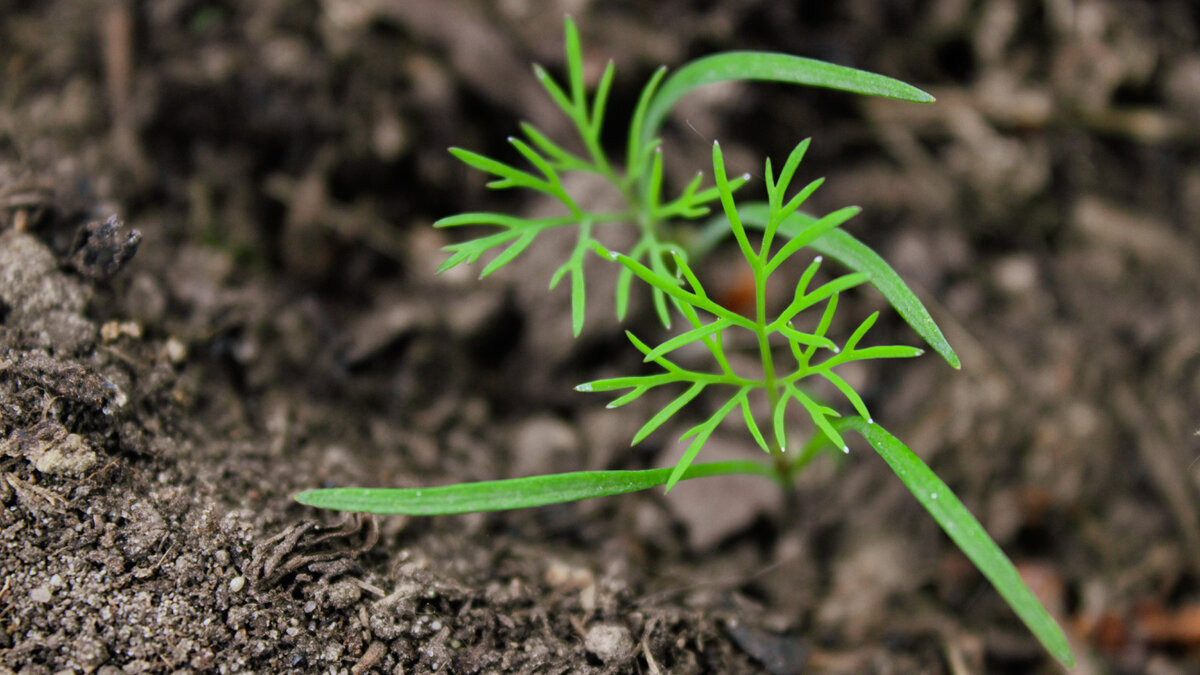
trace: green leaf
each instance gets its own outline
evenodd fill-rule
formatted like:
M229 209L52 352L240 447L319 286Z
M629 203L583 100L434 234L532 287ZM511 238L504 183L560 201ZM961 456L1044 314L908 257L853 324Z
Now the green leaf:
M574 120L576 116L574 107L571 101L553 78L542 66L535 64L533 68L536 77L543 87L562 111Z
M810 292L804 292L804 287L798 283L794 299L780 314L771 326L772 330L787 323L797 314L805 309L862 283L867 280L866 274L858 273L852 273L835 278ZM802 276L801 282L806 281Z
M701 283L690 267L686 253L678 249L671 249L670 254L677 270L676 277L685 279L696 295L702 298L708 297Z
M878 319L879 313L877 310L863 320L843 345L843 349L848 353L853 352L858 343L866 334Z
M870 423L873 423L873 419L869 413L862 398L853 388L853 387L837 374L830 370L823 370L820 374L836 386L851 403L859 414Z
M453 227L473 225L489 225L515 229L519 229L536 227L540 229L575 224L576 220L570 217L557 217L538 219L529 219L507 214L484 212L468 212L439 219L432 224L438 228Z
M644 385L635 388L629 392L608 403L605 408L614 409L623 406L641 397L645 392L649 390L649 386Z
M533 144L558 164L559 168L566 170L587 170L591 169L589 164L557 144L535 127L527 122L521 122L520 127Z
M913 329L923 339L954 368L962 368L959 359L922 303L886 261L860 241L844 231L835 229L816 239L809 245L814 249L837 260L853 270L863 273ZM769 220L769 206L760 202L743 204L738 208L745 225L764 228ZM811 216L796 211L780 227L780 231L790 236L796 236L818 220Z
M624 322L627 315L631 288L632 276L632 271L623 266L618 275L615 290L615 304L616 316L619 322Z
M886 346L875 346L862 349L856 349L852 352L844 352L846 361L857 360L866 360L888 358L911 358L923 355L924 350L916 347L900 345L888 345Z
M294 497L299 503L319 508L386 515L401 514L421 516L455 514L527 508L644 490L666 484L676 471L672 467L639 471L588 471L423 488L396 489L390 488L336 488L312 490L299 493ZM742 460L693 465L674 480L686 480L720 475L743 474L775 477L773 469L757 462Z
M575 266L572 274L571 283L572 332L574 337L580 337L585 319L586 291L584 267L580 264Z
M456 147L450 149L451 154L466 164L479 170L498 176L502 179L488 183L488 187L495 189L502 189L519 186L546 192L550 192L550 186L547 182L521 170L475 152Z
M647 208L651 213L658 212L661 195L663 175L663 156L660 148L656 148L652 156L651 171L647 188L646 195Z
M823 347L832 351L838 351L838 346L831 340L823 336L805 333L799 331L788 325L780 325L774 329L789 339L790 341L807 346Z
M805 407L814 423L832 442L844 452L848 452L848 447L840 435L827 419L830 414L836 415L836 412L826 407L819 405L808 396L791 385L787 388L791 391L793 397Z
M587 393L609 391L646 386L652 387L682 380L680 376L672 374L660 374L656 375L630 376L604 379L587 382L575 386L576 391Z
M825 178L819 178L812 181L793 196L786 205L784 205L775 217L780 223L798 209L824 182Z
M509 262L526 249L534 240L538 233L537 231L532 231L524 234L515 242L508 247L506 250L487 264L480 274L480 278L486 277L501 267Z
M916 102L932 102L934 98L921 90L889 77L813 59L778 53L738 51L722 53L702 58L687 64L669 77L653 97L639 131L641 142L646 143L657 134L667 114L684 95L701 86L729 80L771 81L829 88L867 95L874 95Z
M748 392L740 397L744 420L747 428L757 444L764 452L770 454L770 450L754 417L749 401Z
M783 395L779 397L772 412L772 427L776 442L783 451L788 447L786 429L786 411L788 402L792 396L792 390L785 388Z
M726 175L723 157L719 143L714 141L712 154L715 180L723 208L734 236L746 259L753 265L757 263L758 256L753 250L749 242L738 214L738 210L732 196L732 190Z
M589 122L589 132L594 138L598 138L602 126L604 113L614 74L615 68L614 62L610 59L607 64L594 95L592 112Z
M547 178L548 184L553 184L557 179L554 169L549 162L528 144L516 137L510 136L507 140L515 148Z
M699 341L705 337L729 327L733 324L726 319L718 319L711 323L702 325L672 338L660 344L644 357L644 361L648 362L683 346Z
M660 66L651 77L643 89L641 93L632 117L627 146L626 168L629 173L628 178L635 181L642 171L643 165L641 161L643 142L638 133L643 125L647 108L667 70L666 66ZM655 142L649 138L644 144L651 145Z
M665 491L669 493L674 484L683 478L693 461L696 455L706 442L717 426L740 402L739 396L745 395L749 388L743 388L726 402L720 409L705 421L695 426L682 436L681 440L694 436L693 440L673 470L665 485Z
M577 109L582 111L586 96L583 69L583 63L581 42L576 25L571 17L567 16L564 21L565 26L566 60L571 90L571 98Z
M766 268L768 274L773 273L775 269L799 250L809 245L821 236L833 230L861 212L861 207L852 206L839 209L821 218L801 232L791 234L790 239L772 258Z
M779 194L781 199L785 194L794 174L807 151L812 139L807 137L794 147L789 155L774 187ZM810 188L805 188L809 193L817 188L810 184Z
M677 300L694 306L722 318L726 318L734 324L749 327L753 325L749 320L729 310L707 298L688 291L679 286L677 281L674 277L661 274L622 254L616 254L616 259L644 281L665 294Z
M707 386L702 383L694 383L691 387L677 397L645 423L636 433L630 444L634 446L659 427L685 405L697 396Z
M990 582L1052 656L1069 669L1076 662L1067 639L1062 630L1026 585L1009 559L990 537L980 524L946 485L923 461L900 441L880 426L868 423L859 417L841 421L840 426L853 430L862 435L885 461L952 540Z
M714 185L698 192L691 196L689 202L694 211L700 205L716 200L720 197L720 188ZM728 180L729 190L735 193L741 187L749 181L751 177L749 174L743 174ZM699 216L688 216L685 214L680 214L686 217L693 218Z

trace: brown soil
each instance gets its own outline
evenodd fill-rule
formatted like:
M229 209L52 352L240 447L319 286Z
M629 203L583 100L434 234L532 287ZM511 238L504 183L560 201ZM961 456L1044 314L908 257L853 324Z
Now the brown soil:
M666 498L658 491L514 513L422 519L344 517L295 505L297 490L332 485L416 486L578 469L668 466L678 454L670 429L626 450L639 410L605 411L599 398L572 392L573 384L638 367L608 307L597 307L581 340L570 340L565 293L543 289L556 262L553 242L536 245L518 271L477 283L472 272L432 275L450 235L430 228L433 219L463 210L538 210L535 199L489 191L444 151L453 144L511 158L503 139L527 118L560 139L565 128L527 69L536 60L561 73L561 14L568 9L581 26L595 72L610 57L619 68L611 119L623 119L651 69L726 48L759 48L803 54L890 74L930 89L940 102L926 107L764 85L716 87L686 99L665 137L674 181L703 166L713 137L741 171L814 135L805 171L830 178L811 206L821 212L856 202L866 211L848 227L891 260L927 302L965 364L957 373L933 356L848 372L881 421L918 451L973 509L1069 631L1084 673L1200 673L1200 12L1191 1L793 3L540 3L431 0L234 2L55 0L8 3L0 16L0 570L0 673L863 672L889 673L1054 672L1057 667L868 447L854 447L847 462L818 461L786 500L751 479L695 481ZM704 451L709 459L752 451L732 430ZM911 342L917 338L891 315L874 339ZM882 304L866 292L849 300L847 316ZM653 320L642 311L634 329L653 335Z

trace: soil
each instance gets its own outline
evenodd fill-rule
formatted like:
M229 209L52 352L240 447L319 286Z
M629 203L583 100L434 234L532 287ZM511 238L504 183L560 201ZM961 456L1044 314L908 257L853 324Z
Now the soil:
M518 512L437 518L361 517L306 509L290 499L300 489L334 485L419 486L590 468L643 468L673 464L680 425L627 448L645 409L610 411L573 384L638 368L609 307L593 307L582 338L571 340L565 290L544 290L558 259L553 240L536 244L516 270L479 282L471 270L432 274L453 234L430 227L435 218L472 209L530 213L546 207L525 195L492 192L444 150L453 144L512 159L504 140L526 118L557 139L567 130L527 68L534 60L561 74L563 12L576 18L595 74L609 57L618 65L610 119L627 116L651 70L723 49L770 49L831 60L913 81L940 99L927 107L770 85L716 86L687 98L665 132L669 182L680 186L720 137L730 164L751 173L807 135L816 137L801 173L829 178L810 206L821 213L855 202L866 210L847 227L893 262L926 302L964 362L960 373L935 357L845 370L880 420L927 460L983 522L1071 635L1082 673L1200 673L1200 43L1200 9L1189 1L690 3L276 0L261 2L10 1L0 15L0 539L0 673L894 673L1053 672L1060 670L867 446L855 446L844 463L821 457L786 498L747 478L697 480L677 488ZM733 427L710 442L706 460L755 452ZM902 321L885 311L874 340L917 343ZM721 252L700 270L736 298ZM866 291L847 299L848 317L884 305ZM653 316L642 307L630 327L654 335Z

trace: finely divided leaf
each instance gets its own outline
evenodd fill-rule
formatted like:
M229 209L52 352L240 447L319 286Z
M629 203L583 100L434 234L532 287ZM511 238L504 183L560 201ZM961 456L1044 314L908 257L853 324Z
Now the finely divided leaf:
M810 242L810 247L841 262L851 269L863 273L913 329L920 336L954 368L961 368L960 361L925 307L888 263L863 243L844 231L835 229ZM744 224L762 229L768 223L770 215L768 204L759 202L740 205L738 210ZM780 232L794 237L818 221L811 216L796 211L780 227Z

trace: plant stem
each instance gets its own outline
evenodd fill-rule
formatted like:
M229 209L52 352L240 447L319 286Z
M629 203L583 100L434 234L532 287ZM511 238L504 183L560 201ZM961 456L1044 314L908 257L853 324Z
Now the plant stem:
M755 277L756 313L755 333L758 341L764 376L763 384L768 398L768 407L771 420L775 416L777 407L781 405L767 327L766 304L766 278L761 261L749 260ZM793 466L787 461L785 440L774 436L768 446L776 469L782 482L790 484Z

